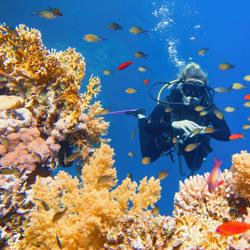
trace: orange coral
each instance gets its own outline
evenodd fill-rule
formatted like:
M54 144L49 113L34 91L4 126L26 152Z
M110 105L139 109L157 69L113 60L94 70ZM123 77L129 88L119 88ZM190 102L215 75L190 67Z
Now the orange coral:
M72 123L76 123L80 115L81 111L80 103L81 99L79 92L81 83L85 70L85 65L83 57L73 49L71 48L63 52L50 51L46 49L42 43L41 34L38 30L28 28L24 25L20 25L16 28L15 32L6 26L2 25L0 29L6 31L0 35L0 64L3 65L3 71L10 75L10 80L6 85L13 94L19 95L25 98L26 104L37 116L38 121L43 121L41 119L45 112L52 113L48 110L55 105L59 116L62 117L67 114L73 113ZM49 98L43 98L45 93L48 97L53 95L53 99ZM49 119L50 122L55 122L55 119ZM64 98L64 102L60 102L60 98ZM46 103L47 105L40 106Z
M234 154L232 157L232 179L234 186L235 192L239 194L240 196L249 200L250 200L250 154L246 151L241 151L241 153L239 154Z
M23 24L13 29L5 25L0 25L0 69L7 76L7 81L0 86L3 93L15 95L22 100L21 104L28 108L36 119L39 127L42 132L48 136L53 135L56 142L61 141L66 139L74 145L78 147L82 146L82 156L86 158L88 152L91 148L91 144L101 142L100 136L105 133L109 123L104 122L102 117L96 117L97 111L101 108L99 104L95 104L91 107L91 101L100 91L100 78L91 76L86 87L86 92L82 94L80 92L81 85L85 72L85 61L81 54L76 52L74 48L69 48L65 51L48 50L42 43L41 34L38 30L29 28ZM87 119L83 119L85 110L88 114Z
M115 226L124 213L124 209L128 213L129 211L133 212L133 206L131 210L128 205L120 207L120 201L124 200L122 196L126 196L125 200L132 200L134 196L140 201L139 205L135 203L136 211L141 211L145 209L159 198L159 180L150 179L148 182L145 178L137 191L135 182L135 189L128 198L126 193L123 194L115 189L110 191L116 185L116 171L113 167L113 151L107 144L102 144L99 150L97 149L87 165L83 167L82 178L82 182L79 182L77 178L73 178L64 172L61 172L53 178L38 178L32 189L32 199L35 204L36 209L30 213L30 221L25 230L24 237L18 244L18 249L37 249L38 245L41 249L59 249L57 238L58 237L64 249L100 249L105 243L108 230ZM57 220L53 219L60 210L63 214ZM45 209L44 203L46 203L49 209ZM125 182L132 182L128 177Z

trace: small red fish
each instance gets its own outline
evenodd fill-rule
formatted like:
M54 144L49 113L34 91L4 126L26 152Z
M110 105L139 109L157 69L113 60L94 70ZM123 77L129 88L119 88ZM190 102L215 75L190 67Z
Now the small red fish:
M147 85L149 82L148 78L147 80L146 78L144 81L144 85L145 83Z
M219 161L215 159L214 158L215 164L207 180L209 192L212 193L216 188L224 183L224 181L219 181L220 176L221 172L220 167L222 163L222 161Z
M229 236L238 234L243 233L250 229L250 224L244 223L245 222L233 221L228 221L230 222L226 222L221 225L217 227L216 232L222 236Z
M248 94L244 96L244 100L250 100L250 94Z
M231 140L235 140L240 139L242 139L240 138L245 139L244 135L242 134L236 133L238 134L233 134L229 136L230 141Z
M125 62L121 64L118 66L118 70L122 70L126 68L133 63L130 61L127 62Z

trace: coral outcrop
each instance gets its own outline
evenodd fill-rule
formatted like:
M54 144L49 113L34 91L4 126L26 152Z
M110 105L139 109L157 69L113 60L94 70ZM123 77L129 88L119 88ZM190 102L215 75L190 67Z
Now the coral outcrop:
M21 25L14 29L0 24L0 203L0 249L66 249L147 250L171 250L175 249L184 250L218 250L249 249L250 232L227 237L216 234L216 228L226 221L238 221L250 223L250 154L245 151L232 156L232 167L221 174L223 184L210 193L208 189L208 174L192 176L180 183L180 190L175 194L173 215L168 217L154 213L155 204L160 198L160 179L144 177L139 184L127 177L118 185L117 173L113 159L114 151L101 136L107 132L108 124L101 115L103 111L100 102L92 103L92 99L101 91L100 78L91 76L84 93L80 93L81 83L85 74L85 59L71 47L64 51L49 50L43 45L40 31ZM79 159L82 167L79 178L62 171L52 177L52 170L59 165L70 166L75 159Z
M250 200L250 154L246 151L241 151L241 153L240 154L236 154L232 156L232 172L233 174L232 179L235 193L237 193L242 197L247 199Z
M88 157L87 153L89 149L90 143L86 145L87 138L84 137L89 134L86 130L91 127L92 141L99 144L101 134L106 132L108 125L101 117L94 117L101 108L98 104L91 106L91 101L100 91L100 78L91 76L88 84L84 93L80 93L81 82L85 73L85 64L84 59L81 54L77 53L74 49L70 48L65 51L48 50L43 44L41 38L41 33L35 29L30 29L24 25L19 25L15 30L5 25L0 25L0 72L5 75L6 81L1 83L0 88L1 98L19 98L19 102L12 105L12 107L10 102L6 108L15 108L21 105L28 109L36 119L39 130L47 136L53 136L56 142L63 140L68 140L74 147L80 145L83 152L82 157ZM90 107L89 115L84 116ZM86 119L89 126L85 125Z
M102 108L99 102L91 103L92 99L100 92L100 81L98 77L91 76L86 87L86 92L80 94L80 90L85 71L85 64L83 56L72 48L63 51L49 50L43 45L40 32L35 29L31 29L24 25L20 25L14 29L5 25L0 25L0 158L0 178L2 183L7 182L0 190L1 200L0 244L6 244L6 240L16 241L21 232L20 227L23 220L23 213L19 212L28 199L26 193L37 176L46 176L51 175L51 171L59 165L67 166L71 165L74 158L68 160L74 150L78 152L77 159L86 161L94 150L93 145L98 146L104 140L100 136L106 133L109 124L103 120L103 117L97 115ZM16 202L15 196L19 197Z
M32 189L31 199L35 204L33 210L27 217L28 221L27 225L24 229L24 237L18 244L18 249L37 249L37 247L44 249L59 249L61 244L63 249L100 249L106 241L108 231L114 228L124 214L136 214L146 209L159 199L160 187L159 181L152 178L148 180L146 178L141 182L139 186L128 178L119 186L115 188L117 180L116 174L116 170L113 166L113 150L106 144L102 144L100 148L95 151L88 164L83 169L80 183L77 178L73 178L65 172L60 172L56 177L38 178ZM127 188L127 192L121 192L125 187ZM133 204L129 207L129 200ZM157 230L162 228L160 225ZM160 220L163 224L163 219ZM137 223L139 224L138 218ZM60 244L58 242L59 238Z
M233 245L237 245L241 240L241 246L243 246L242 235L238 235L229 237L223 237L215 233L217 227L227 221L244 221L247 214L247 210L250 206L250 200L246 198L246 194L250 195L246 188L243 192L238 188L238 184L243 188L244 186L242 181L238 183L234 181L234 176L238 176L239 169L241 169L240 175L247 185L248 185L249 178L246 166L248 166L250 154L242 150L241 154L236 154L232 156L233 162L233 167L229 170L226 169L221 175L221 179L225 182L212 193L208 191L207 179L209 174L207 173L202 176L198 175L193 176L180 183L180 191L175 195L174 204L175 208L173 214L176 219L176 230L170 242L169 249L173 249L178 246L178 249L232 249ZM249 244L245 241L245 245L241 249L248 249Z

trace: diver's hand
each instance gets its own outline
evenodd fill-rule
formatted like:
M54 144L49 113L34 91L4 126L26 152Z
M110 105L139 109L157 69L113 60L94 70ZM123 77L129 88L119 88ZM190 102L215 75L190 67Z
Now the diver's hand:
M199 129L203 130L205 127L199 125L192 121L188 120L183 120L179 121L173 121L172 123L172 127L176 129L182 129L184 133L183 136L186 138L190 136L191 138L192 136L192 134L190 134L194 131L192 130Z

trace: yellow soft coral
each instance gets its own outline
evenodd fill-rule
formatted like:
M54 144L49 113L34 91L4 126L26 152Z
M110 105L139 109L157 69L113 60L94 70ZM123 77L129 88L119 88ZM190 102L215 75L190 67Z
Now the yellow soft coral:
M83 94L82 95L82 100L83 100L81 105L81 109L84 111L90 104L90 102L94 96L95 98L96 96L100 91L101 89L100 83L100 79L97 77L90 76L89 82L87 86L87 91Z
M239 154L234 154L232 157L232 179L236 194L237 192L240 196L249 200L250 198L250 154L246 151L241 151L241 153Z
M152 178L148 181L144 179L137 190L137 183L133 184L132 192L126 192L124 187L129 185L123 184L112 190L117 182L116 177L116 170L113 166L113 151L107 144L102 144L100 148L95 151L88 164L83 167L81 183L77 178L73 178L65 172L61 172L53 178L38 178L32 189L32 199L35 204L35 209L29 215L30 219L28 226L24 228L24 237L18 244L17 249L46 249L60 249L59 239L64 250L87 249L101 249L105 242L108 231L118 223L122 216L129 213L140 212L158 200L160 190L159 181ZM129 207L129 199L134 203L134 209ZM59 213L63 214L56 219ZM126 182L130 182L127 177ZM134 200L138 199L139 203Z
M88 154L91 149L93 144L98 144L103 140L99 137L105 133L109 124L103 120L103 117L97 116L101 109L100 103L91 104L92 99L100 92L101 85L99 77L91 76L86 86L86 92L82 94L80 93L82 81L85 74L85 65L84 57L73 48L69 48L64 51L48 50L43 44L40 31L29 28L25 25L20 25L14 29L4 25L0 25L0 69L7 76L7 81L0 86L3 93L7 95L12 95L22 100L21 104L27 108L37 120L38 126L45 137L52 136L56 142L66 140L78 148L81 153L82 159L88 158Z
M45 114L50 114L46 122L46 128L51 127L54 122L61 117L68 115L72 115L72 126L77 122L81 113L81 103L84 101L79 92L82 80L85 73L85 64L84 59L81 54L76 52L74 48L69 48L65 51L61 52L57 52L54 50L49 51L43 44L41 38L41 33L35 29L30 29L24 25L19 25L15 30L11 29L5 25L0 25L0 45L0 61L1 69L10 76L10 80L6 85L12 94L19 95L25 98L25 104L36 116L38 123L41 123Z

